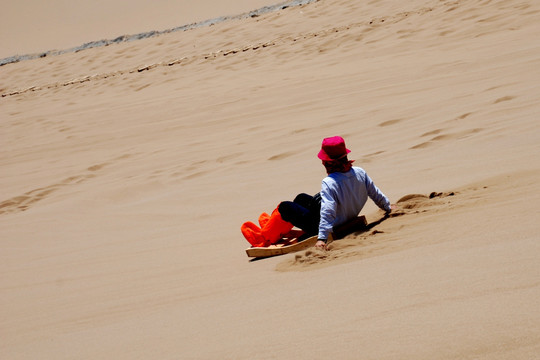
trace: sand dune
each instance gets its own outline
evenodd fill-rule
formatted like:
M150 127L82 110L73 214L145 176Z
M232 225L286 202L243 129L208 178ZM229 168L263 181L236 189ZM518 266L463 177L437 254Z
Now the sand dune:
M539 165L540 47L540 5L530 2L485 0L451 1L417 0L407 2L334 0L322 1L256 17L136 41L0 66L1 169L0 188L0 320L0 354L7 359L61 358L146 358L243 359L254 358L437 359L534 359L540 351L540 244L538 236ZM325 254L314 250L258 261L248 260L239 226L300 192L317 193L324 170L316 156L322 138L339 134L345 138L357 165L362 166L399 209L384 221L372 203L364 211L373 227L333 243Z
M95 1L73 0L68 3L58 0L50 0L46 2L35 0L4 0L3 10L0 14L0 59L16 55L32 54L54 50L60 51L91 42L112 39L125 35L139 34L145 32L162 31L222 17L233 16L275 4L270 0L223 0L219 1L201 0L195 2L183 0L154 2L137 0L126 3L122 1Z

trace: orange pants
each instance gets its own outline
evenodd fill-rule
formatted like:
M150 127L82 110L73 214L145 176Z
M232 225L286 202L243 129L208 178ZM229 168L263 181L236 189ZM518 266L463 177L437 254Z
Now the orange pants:
M259 220L260 227L252 222L245 222L241 227L242 234L253 247L266 247L276 242L282 238L292 230L293 226L292 224L283 220L277 208L270 215L263 213L260 215Z

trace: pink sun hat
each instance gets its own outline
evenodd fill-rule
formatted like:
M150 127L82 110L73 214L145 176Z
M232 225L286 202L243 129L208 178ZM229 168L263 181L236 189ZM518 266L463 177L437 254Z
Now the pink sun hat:
M338 135L333 137L325 138L322 143L321 151L318 154L318 158L324 161L328 161L335 160L341 158L345 156L352 151L346 148L344 139Z

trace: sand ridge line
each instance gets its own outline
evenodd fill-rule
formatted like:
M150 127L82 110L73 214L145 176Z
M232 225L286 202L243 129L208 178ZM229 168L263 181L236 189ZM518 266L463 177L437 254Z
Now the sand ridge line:
M155 30L137 34L129 35L122 35L112 39L105 39L89 42L72 48L61 50L53 50L32 54L10 56L6 58L0 59L0 67L8 64L50 56L56 56L68 53L77 52L94 48L106 46L119 43L128 42L150 38L165 34L176 32L192 30L198 28L210 26L232 20L241 20L249 17L254 18L262 15L296 6L304 6L320 0L293 0L267 6L237 15L223 16L194 23L184 25L173 28L160 31Z
M30 92L40 91L67 86L129 74L135 74L161 67L168 67L178 65L188 65L195 61L200 60L210 61L218 58L222 58L231 55L273 47L279 45L289 44L327 36L337 33L344 32L364 26L370 28L374 28L384 25L389 25L400 21L412 15L422 15L434 10L434 7L422 7L421 9L400 12L394 15L372 18L366 21L356 22L345 25L323 29L319 31L304 33L299 34L295 36L281 36L269 41L263 41L243 46L226 49L222 49L212 52L183 57L155 63L142 65L129 69L100 74L89 75L67 81L48 84L31 86L24 89L2 93L0 97L4 97L13 96ZM441 6L450 6L456 2L444 3Z
M198 61L211 61L237 54L262 50L283 45L289 45L317 38L322 38L340 33L342 37L349 31L363 27L365 31L361 34L362 39L365 35L374 35L373 30L386 26L398 23L414 15L425 15L433 12L446 13L456 11L459 6L471 5L474 1L453 0L434 4L430 6L423 6L417 9L406 11L399 11L392 15L374 17L361 21L354 22L339 26L334 26L317 31L311 31L293 36L284 34L268 41L261 41L242 46L235 46L225 49L193 55L141 65L132 68L79 77L65 81L56 82L43 85L35 85L22 89L10 91L2 88L3 92L0 97L13 96L30 92L40 91L105 79L113 77L139 73L162 67L168 67L176 65L188 65ZM475 22L486 22L499 19L502 15L489 19L480 19ZM476 17L465 19L468 21L475 21ZM411 35L399 35L400 39ZM486 34L479 33L475 37ZM370 43L365 37L364 42ZM506 101L509 99L502 99L498 101ZM403 30L396 33L401 34Z

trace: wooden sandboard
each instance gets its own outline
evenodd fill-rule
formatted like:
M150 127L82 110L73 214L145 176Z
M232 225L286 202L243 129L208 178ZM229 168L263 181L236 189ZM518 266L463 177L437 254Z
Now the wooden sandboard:
M313 246L316 244L318 238L317 236L313 236L299 242L296 242L296 239L285 241L282 240L274 244L267 247L251 247L246 249L246 253L248 257L268 257L286 254L288 253L300 251Z
M251 247L246 249L246 253L248 257L270 257L300 251L314 246L318 240L318 236L313 236L297 243L297 239L283 239L274 244L267 247ZM335 238L340 238L355 231L366 227L367 223L365 216L360 216L346 223L335 228L333 234L330 234L329 243Z

